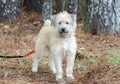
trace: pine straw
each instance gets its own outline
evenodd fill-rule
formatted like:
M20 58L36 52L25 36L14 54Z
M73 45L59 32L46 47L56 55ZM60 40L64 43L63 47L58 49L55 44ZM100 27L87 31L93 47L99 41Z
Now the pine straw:
M78 49L81 49L78 57L77 56L74 70L74 74L76 79L73 83L74 84L119 84L120 82L120 69L119 65L114 65L108 64L106 60L110 57L116 56L114 51L120 49L120 39L118 36L108 35L98 35L94 36L88 33L84 33L81 29L81 24L78 23L78 28L76 32L77 39ZM23 55L32 50L34 50L34 42L42 24L40 15L39 14L31 13L27 13L23 12L21 17L22 18L10 25L6 24L0 24L0 55ZM0 59L0 83L9 84L56 84L55 77L49 70L47 66L47 61L49 60L42 61L44 62L39 69L38 73L32 73L31 70L31 66L32 62L31 60L34 55L34 53L30 58L18 59ZM94 60L95 57L95 62Z

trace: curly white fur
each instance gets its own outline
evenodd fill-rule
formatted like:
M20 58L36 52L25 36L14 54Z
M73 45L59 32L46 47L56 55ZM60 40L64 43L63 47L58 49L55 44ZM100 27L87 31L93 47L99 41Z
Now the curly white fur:
M32 71L35 72L37 72L38 68L39 62L44 55L45 50L48 49L49 49L49 53L50 57L49 64L50 69L52 70L55 75L56 73L56 80L63 78L63 74L62 63L63 56L66 57L67 62L66 71L66 76L71 78L74 79L73 74L73 69L75 57L76 50L77 48L75 35L76 23L74 15L70 14L69 14L66 12L62 12L59 14L55 15L53 19L54 21L54 26L52 26L50 20L46 20L43 26L38 35L38 37L35 44L35 57L33 61ZM62 31L62 29L63 28L66 30Z

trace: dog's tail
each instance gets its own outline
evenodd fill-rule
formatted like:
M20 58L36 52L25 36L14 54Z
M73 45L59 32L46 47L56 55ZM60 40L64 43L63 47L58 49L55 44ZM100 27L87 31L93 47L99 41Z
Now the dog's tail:
M48 18L46 21L45 19L44 26L50 26L51 24L51 22Z

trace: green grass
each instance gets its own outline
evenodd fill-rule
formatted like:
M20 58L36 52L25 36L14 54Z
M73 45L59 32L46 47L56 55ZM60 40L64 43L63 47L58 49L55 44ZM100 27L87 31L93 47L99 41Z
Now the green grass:
M115 57L110 58L108 61L108 63L113 64L118 64L119 66L120 62L120 51L118 51L115 56Z

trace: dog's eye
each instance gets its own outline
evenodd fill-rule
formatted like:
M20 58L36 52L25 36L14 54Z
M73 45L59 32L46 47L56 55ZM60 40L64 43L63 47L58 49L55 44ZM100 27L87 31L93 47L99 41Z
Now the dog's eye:
M66 22L66 24L69 24L69 22Z
M62 22L57 23L60 25L61 23Z

